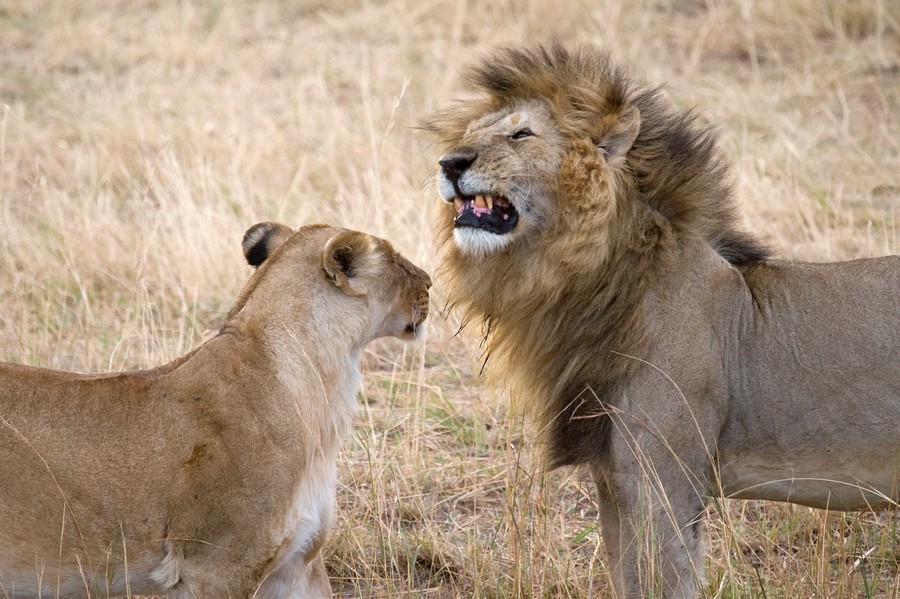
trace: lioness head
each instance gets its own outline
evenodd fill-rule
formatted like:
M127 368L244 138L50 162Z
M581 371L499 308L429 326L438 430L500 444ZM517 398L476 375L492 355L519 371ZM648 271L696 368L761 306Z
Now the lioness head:
M250 227L243 236L242 247L247 262L258 269L232 311L234 315L242 310L249 295L259 296L261 288L270 282L281 287L273 298L297 297L309 302L347 303L349 309L343 313L354 315L368 323L362 334L362 343L385 336L413 339L420 335L428 312L428 291L432 281L426 273L397 252L388 241L361 232L322 225L310 225L295 231L284 225L271 222L263 222ZM309 268L319 273L320 284L326 291L325 295L315 293L299 274ZM338 311L323 305L320 314L325 320ZM285 292L284 286L298 288L293 292ZM342 324L350 325L351 315Z

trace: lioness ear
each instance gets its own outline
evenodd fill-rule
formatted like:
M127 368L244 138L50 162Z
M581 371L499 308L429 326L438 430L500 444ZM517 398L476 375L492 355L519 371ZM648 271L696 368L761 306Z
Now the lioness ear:
M360 296L365 294L367 290L367 282L377 275L378 271L376 249L370 237L363 233L355 231L344 231L335 235L327 242L323 251L323 269L335 285L347 294L354 296Z
M631 148L640 131L641 119L640 110L635 106L629 106L610 127L598 145L607 161L626 154Z
M253 267L257 267L261 264L293 234L293 230L282 224L271 222L262 222L254 225L245 232L242 242L243 253L248 263Z

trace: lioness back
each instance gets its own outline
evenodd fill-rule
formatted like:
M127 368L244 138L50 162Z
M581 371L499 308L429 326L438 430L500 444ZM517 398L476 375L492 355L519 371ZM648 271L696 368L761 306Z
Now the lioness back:
M359 380L358 359L367 342L382 336L418 338L428 311L429 277L381 239L358 232L320 225L293 230L275 223L260 223L247 231L243 243L246 260L256 269L215 337L187 355L155 370L93 375L78 374L0 363L0 588L15 597L78 597L134 594L179 597L329 597L331 593L321 554L333 513L338 444L348 428Z

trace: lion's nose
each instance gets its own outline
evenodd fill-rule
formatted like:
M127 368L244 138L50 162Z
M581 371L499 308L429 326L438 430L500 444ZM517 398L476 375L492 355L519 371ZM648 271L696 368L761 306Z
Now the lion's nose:
M471 148L462 148L451 153L444 155L438 162L446 176L452 183L456 184L460 176L473 164L477 157L477 152Z

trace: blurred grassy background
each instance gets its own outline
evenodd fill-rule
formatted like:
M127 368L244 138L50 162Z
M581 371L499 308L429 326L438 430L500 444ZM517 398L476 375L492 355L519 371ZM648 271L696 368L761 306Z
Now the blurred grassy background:
M216 329L249 272L238 247L244 230L257 221L330 222L385 236L410 258L432 271L436 265L430 229L436 151L416 126L420 120L458 94L458 69L496 45L554 39L602 42L646 84L663 86L680 107L695 106L721 133L751 227L788 259L833 260L898 252L900 197L900 4L892 0L619 0L555 3L542 0L295 0L179 2L167 0L8 0L0 5L0 360L87 371L156 366L188 350ZM419 347L379 342L367 353L358 424L342 455L339 517L327 551L336 592L362 597L607 597L607 581L591 486L581 471L539 472L520 422L478 376L476 340L455 334L458 322L437 312L443 305L437 284L429 339ZM709 597L897 597L900 592L900 538L897 515L843 515L757 502L722 502L711 507Z

